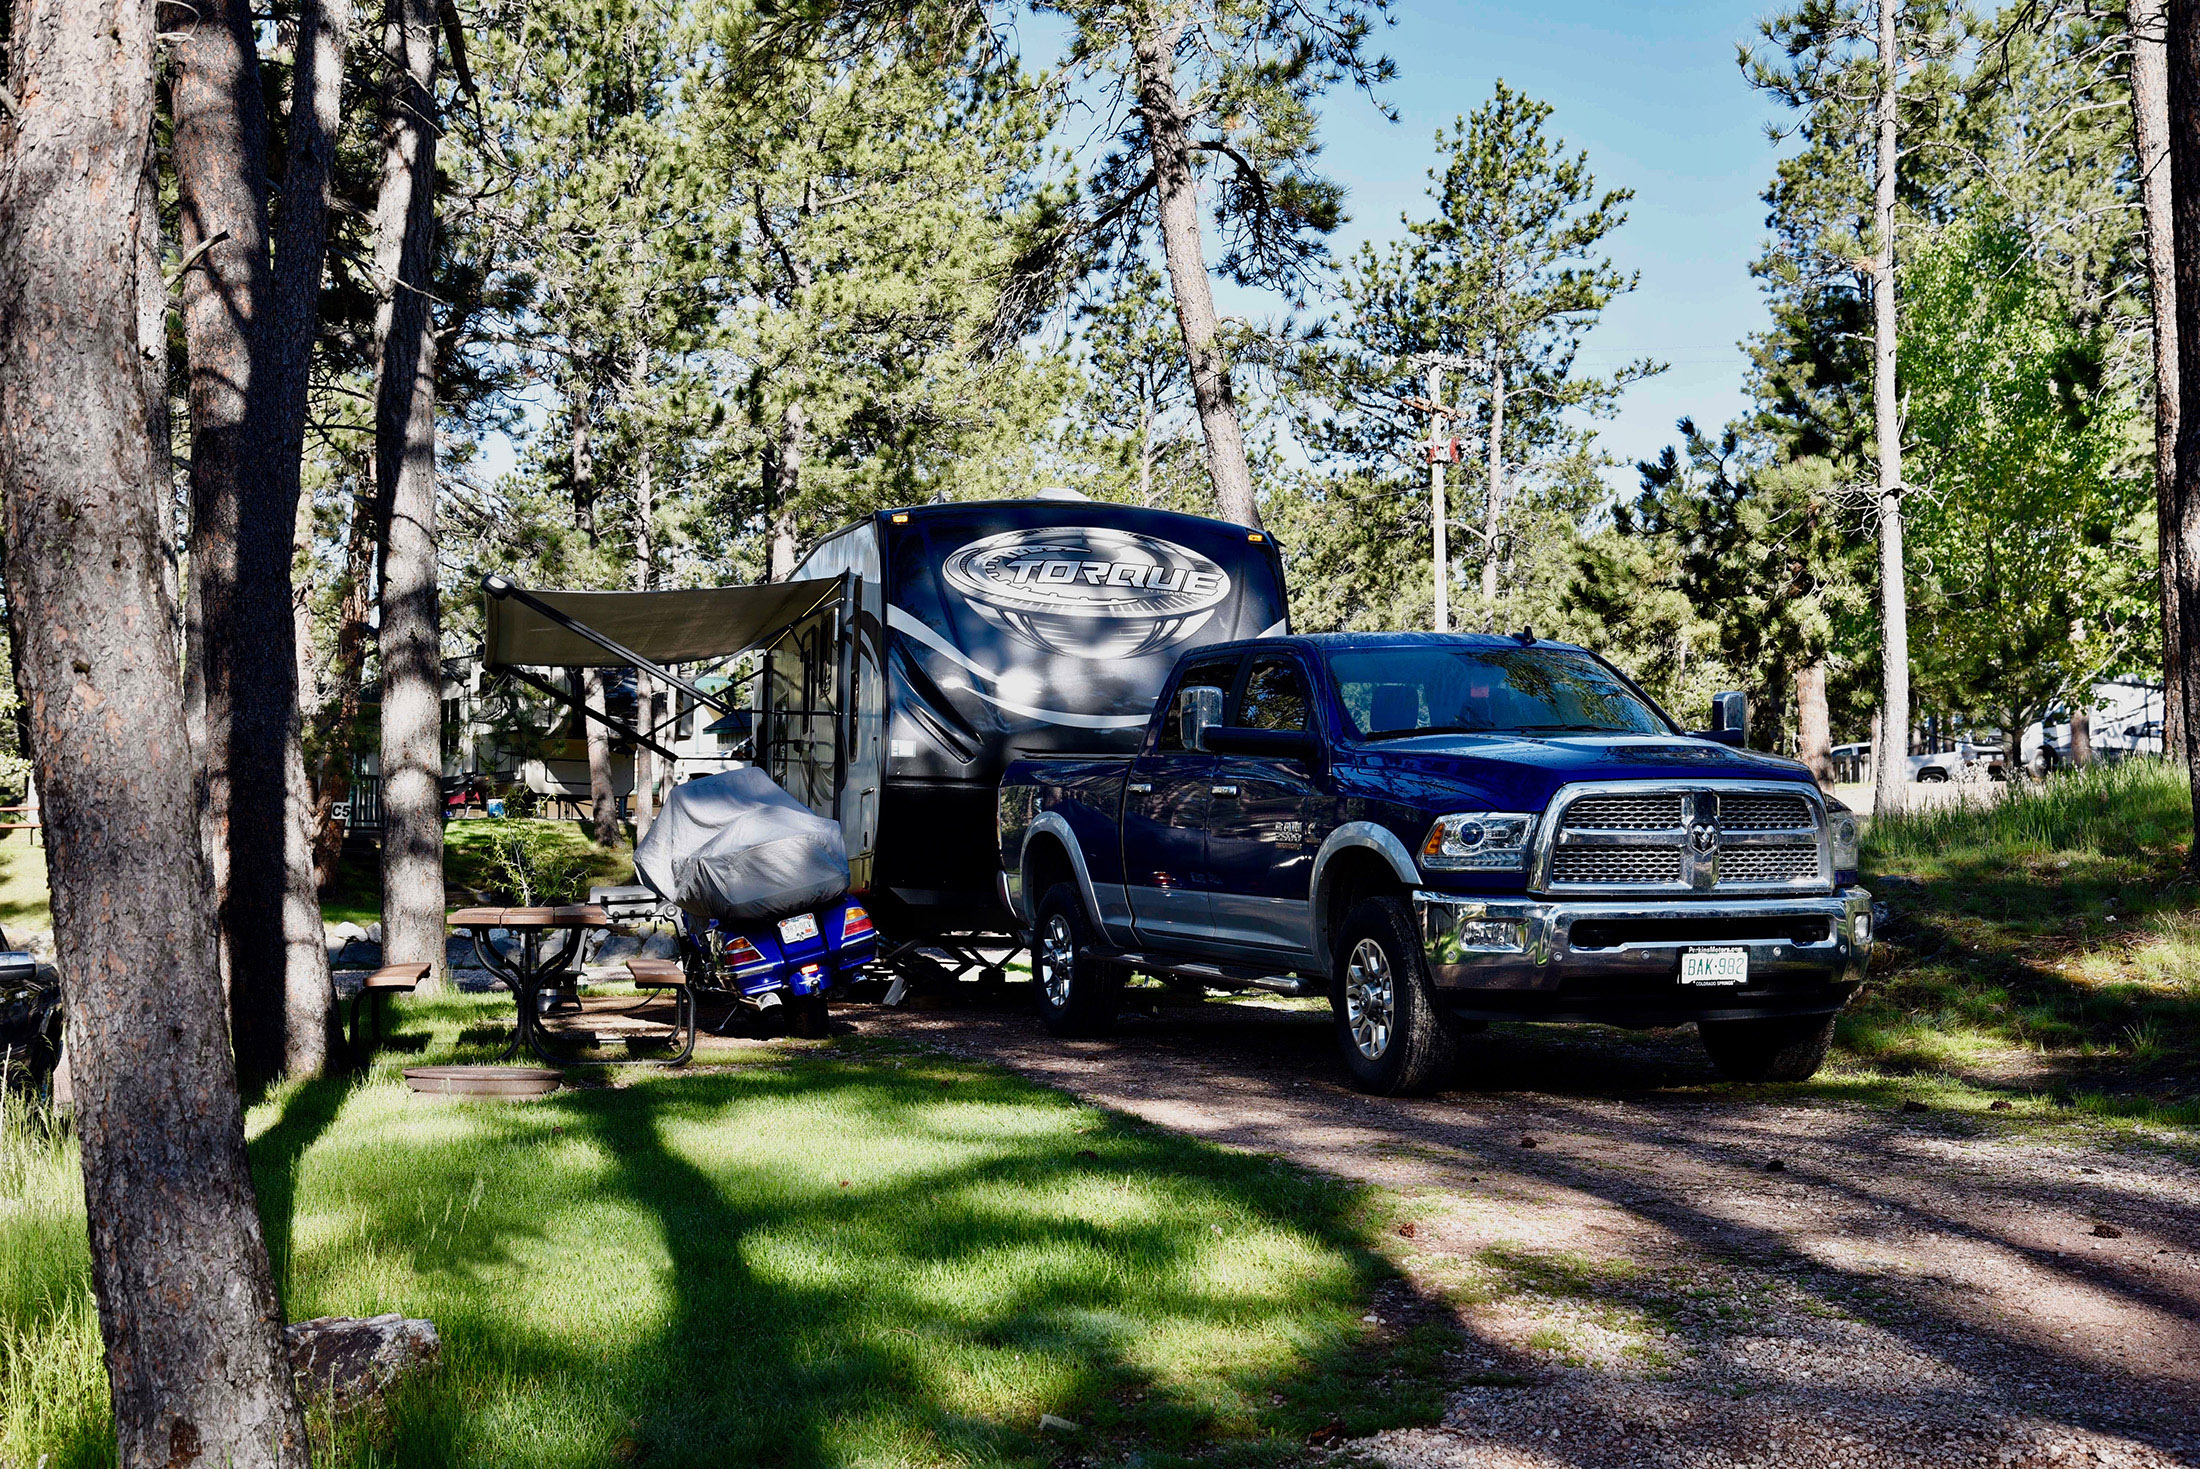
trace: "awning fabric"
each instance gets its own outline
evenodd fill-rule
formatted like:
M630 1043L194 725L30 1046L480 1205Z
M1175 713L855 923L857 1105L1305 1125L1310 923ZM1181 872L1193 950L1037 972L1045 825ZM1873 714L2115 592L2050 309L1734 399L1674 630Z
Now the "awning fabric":
M842 585L837 577L755 585L660 591L601 592L527 589L529 594L574 620L662 666L727 657L764 645L835 596ZM515 666L554 667L626 667L615 655L514 599L488 595L485 663L491 670Z

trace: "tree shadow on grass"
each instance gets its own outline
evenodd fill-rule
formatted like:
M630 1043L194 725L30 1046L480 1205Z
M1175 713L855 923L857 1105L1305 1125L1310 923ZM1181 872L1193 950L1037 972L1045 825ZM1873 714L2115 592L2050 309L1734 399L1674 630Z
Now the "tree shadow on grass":
M406 1127L454 1141L407 1139L402 1187L351 1188L337 1140L315 1165L307 1204L349 1216L296 1254L300 1296L365 1294L377 1273L438 1304L375 1303L435 1316L449 1345L442 1381L402 1394L378 1429L359 1430L332 1462L461 1463L661 1464L1036 1463L1104 1441L1172 1459L1226 1440L1237 1457L1287 1458L1324 1424L1355 1433L1438 1415L1444 1350L1457 1342L1448 1313L1394 1282L1396 1330L1375 1338L1357 1318L1389 1269L1370 1245L1355 1189L1084 1110L1013 1079L948 1064L851 1065L830 1058L716 1073L641 1077L522 1108L465 1106ZM295 1175L317 1106L302 1102L295 1129L286 1113L265 1166ZM1041 1411L1085 1425L1059 1444L1038 1433ZM270 1176L268 1202L299 1196L294 1184ZM435 1198L468 1199L438 1226Z

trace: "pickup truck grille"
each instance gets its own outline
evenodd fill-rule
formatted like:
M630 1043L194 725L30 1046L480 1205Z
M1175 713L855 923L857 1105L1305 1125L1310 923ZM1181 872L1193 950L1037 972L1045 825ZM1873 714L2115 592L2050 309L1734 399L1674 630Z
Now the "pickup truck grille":
M1698 894L1822 889L1829 884L1819 804L1794 788L1706 782L1700 785L1585 791L1564 803L1544 833L1533 886L1572 895L1592 892Z
M1723 795L1718 802L1717 819L1721 829L1731 831L1756 831L1780 829L1815 829L1809 804L1801 796Z
M1576 801L1566 810L1565 821L1568 829L1616 830L1676 830L1683 826L1683 799L1679 793L1639 796L1589 796Z
M1677 849L1572 847L1559 849L1553 856L1552 881L1572 885L1616 886L1678 883L1681 878L1681 855Z

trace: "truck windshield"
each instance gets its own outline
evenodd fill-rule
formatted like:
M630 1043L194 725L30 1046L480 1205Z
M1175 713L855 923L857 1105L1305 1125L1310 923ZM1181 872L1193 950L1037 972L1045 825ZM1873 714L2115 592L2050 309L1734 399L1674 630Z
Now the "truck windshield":
M1388 739L1440 733L1674 733L1671 724L1607 668L1585 654L1545 649L1423 645L1334 651L1326 659L1356 733L1362 739Z

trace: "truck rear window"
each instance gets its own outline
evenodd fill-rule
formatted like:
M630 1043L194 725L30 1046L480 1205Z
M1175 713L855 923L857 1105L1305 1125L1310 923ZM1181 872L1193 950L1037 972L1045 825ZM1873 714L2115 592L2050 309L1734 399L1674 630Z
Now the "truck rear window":
M1544 649L1455 646L1405 646L1337 651L1327 655L1328 665L1357 736L1364 739L1402 738L1421 734L1498 732L1536 734L1591 733L1673 734L1674 729L1658 712L1603 665L1584 654Z

